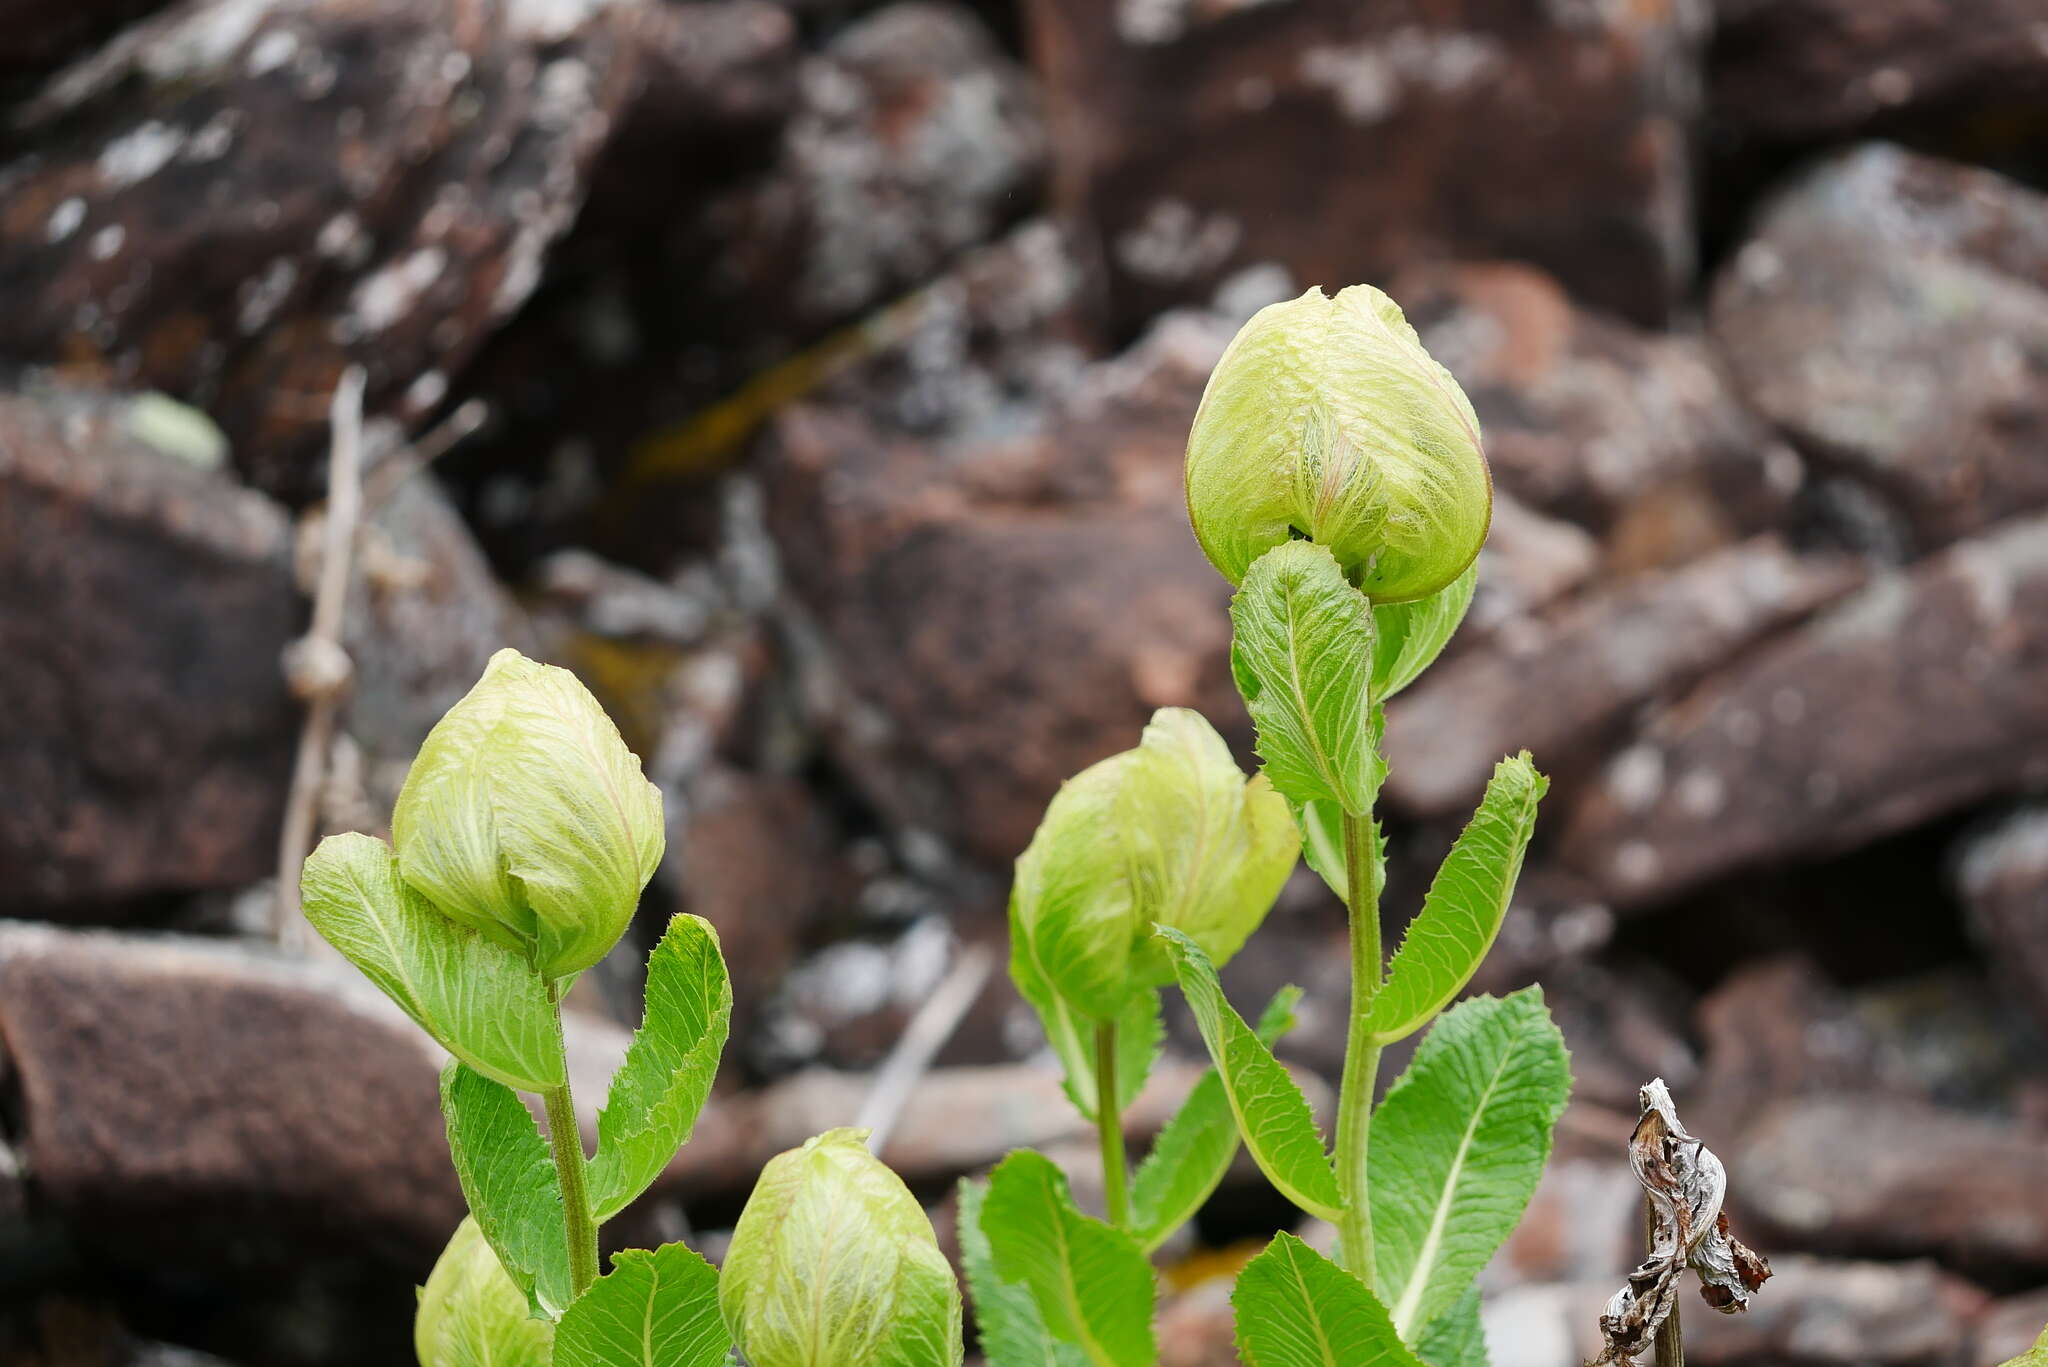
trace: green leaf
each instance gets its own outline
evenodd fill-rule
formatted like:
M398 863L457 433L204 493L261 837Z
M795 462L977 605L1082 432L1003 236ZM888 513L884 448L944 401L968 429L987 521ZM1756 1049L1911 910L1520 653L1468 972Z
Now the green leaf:
M613 1254L612 1271L598 1280L564 1312L557 1328L553 1367L717 1367L726 1362L731 1343L718 1309L718 1272L702 1257L678 1242L651 1251L634 1249Z
M1025 947L1012 907L1012 977L1020 993L1038 1014L1049 1043L1061 1065L1063 1087L1073 1106L1092 1124L1096 1113L1095 1024L1081 1015L1045 981ZM1158 991L1144 991L1131 996L1116 1020L1117 1074L1119 1108L1127 1108L1141 1091L1160 1054L1165 1034Z
M1341 1216L1341 1204L1334 1172L1306 1099L1291 1076L1225 999L1213 968L1199 946L1178 931L1160 929L1176 958L1181 985L1219 1074L1226 1099L1248 1150L1261 1170L1282 1194L1304 1211L1334 1222Z
M719 1302L730 1334L751 1367L943 1367L963 1360L960 1289L922 1208L896 1175L875 1159L865 1146L866 1131L838 1128L774 1158L766 1165L735 1229L719 1282Z
M1247 1367L1422 1367L1419 1361L1395 1333L1386 1310L1360 1281L1284 1231L1241 1271L1232 1295L1239 1353Z
M1382 1045L1404 1038L1436 1015L1470 980L1493 943L1508 908L1536 822L1538 804L1549 786L1525 753L1499 762L1477 812L1445 859L1391 963L1388 977L1370 1005L1368 1024Z
M1080 1213L1058 1168L1040 1154L1028 1150L1012 1152L994 1171L981 1210L981 1227L989 1243L998 1275L1028 1288L1046 1326L1063 1341L1078 1346L1095 1367L1151 1367L1157 1352L1150 1322L1156 1291L1152 1270L1131 1236Z
M1491 491L1475 413L1453 377L1428 354L1392 299L1370 286L1352 286L1327 299L1318 288L1261 310L1240 330L1211 375L1190 431L1186 467L1187 506L1198 541L1213 564L1234 583L1265 550L1300 535L1331 548L1349 576L1379 601L1421 598L1452 582L1476 558L1490 525Z
M598 1151L588 1170L594 1218L601 1223L617 1214L658 1177L688 1138L710 1090L728 1032L732 1002L730 985L715 930L700 917L677 915L648 959L644 1020L611 1084L607 1103L598 1116Z
M1486 996L1467 1000L1437 1019L1406 1070L1375 1111L1370 1186L1377 1287L1389 1300L1396 1329L1407 1339L1452 1308L1520 1218L1549 1155L1553 1128L1568 1100L1571 1078L1565 1043L1544 1007L1540 989L1532 987L1499 1000Z
M1476 562L1448 586L1427 597L1407 602L1375 603L1373 611L1376 632L1371 697L1380 705L1409 685L1438 657L1464 618L1476 589L1477 569Z
M463 1219L420 1292L414 1330L415 1351L422 1367L549 1367L554 1327L548 1320L532 1318L525 1296L508 1276L472 1218Z
M1491 1367L1480 1313L1481 1301L1477 1286L1468 1289L1451 1308L1426 1327L1416 1345L1417 1354L1431 1367Z
M563 1082L561 1052L555 1036L555 1018L541 978L523 957L444 917L400 879L391 849L374 837L351 833L328 836L305 862L301 882L304 913L317 931L450 1053L487 1076L521 1090L538 1092Z
M528 1299L534 1313L556 1318L569 1306L572 1294L563 1206L548 1147L526 1107L511 1090L453 1060L441 1073L441 1098L449 1146L463 1194L478 1225L511 1278Z
M1238 1130L1219 1075L1213 1067L1205 1073L1157 1137L1150 1152L1135 1173L1131 1187L1132 1233L1149 1254L1196 1214L1226 1176L1239 1145ZM1269 1048L1295 1024L1294 1009L1303 994L1291 985L1278 992L1265 1010L1255 1033Z
M2043 1331L2032 1347L2026 1352L2008 1361L2001 1367L2048 1367L2048 1327L2044 1327Z
M973 1303L979 1344L989 1367L1087 1367L1089 1359L1079 1347L1060 1341L1048 1330L1030 1289L1021 1282L1007 1280L996 1272L988 1239L982 1225L982 1211L989 1184L963 1178L959 1185L958 1226L962 1266Z
M1293 807L1295 818L1303 834L1303 851L1306 861L1338 898L1348 904L1348 866L1345 860L1341 812L1333 802L1314 801ZM1371 827L1373 845L1372 896L1377 897L1385 887L1385 841L1379 822L1373 821Z
M1274 788L1296 803L1327 799L1353 815L1369 813L1377 785L1373 721L1368 692L1375 650L1371 602L1347 581L1327 548L1298 540L1274 547L1253 564L1232 602L1232 671L1258 732L1257 749Z

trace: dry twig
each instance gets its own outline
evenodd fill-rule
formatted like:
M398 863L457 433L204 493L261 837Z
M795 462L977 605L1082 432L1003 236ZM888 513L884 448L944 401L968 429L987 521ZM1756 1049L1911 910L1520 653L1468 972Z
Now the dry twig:
M1702 1299L1727 1315L1747 1309L1750 1297L1771 1274L1767 1261L1732 1237L1722 1207L1728 1185L1725 1169L1718 1157L1682 1127L1666 1084L1659 1078L1639 1090L1641 1113L1630 1142L1630 1163L1647 1196L1649 1254L1608 1304L1600 1320L1605 1345L1592 1367L1634 1367L1656 1344L1658 1367L1683 1367L1676 1296L1681 1275L1690 1266L1700 1278Z
M870 1150L880 1156L911 1092L982 990L993 965L993 954L983 945L967 947L938 987L916 1012L874 1078L855 1124L870 1131L868 1142Z

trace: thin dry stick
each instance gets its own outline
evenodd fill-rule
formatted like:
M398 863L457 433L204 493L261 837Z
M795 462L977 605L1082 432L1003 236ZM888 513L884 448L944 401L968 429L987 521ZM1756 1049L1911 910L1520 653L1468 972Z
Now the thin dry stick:
M283 668L294 693L308 703L299 739L278 846L278 884L273 908L272 939L281 945L296 941L301 909L298 884L301 868L310 848L318 816L318 804L341 701L353 671L342 641L346 600L361 499L362 408L366 377L362 366L350 366L337 383L330 409L331 443L320 572L308 632L287 649Z
M1667 1316L1656 1328L1653 1342L1655 1367L1685 1367L1680 1308L1674 1297ZM1657 1254L1657 1210L1654 1201L1646 1194L1644 1206L1647 1247L1648 1254L1653 1257Z
M935 991L916 1012L874 1078L855 1124L870 1131L868 1147L880 1156L914 1088L982 990L995 960L986 946L967 947Z

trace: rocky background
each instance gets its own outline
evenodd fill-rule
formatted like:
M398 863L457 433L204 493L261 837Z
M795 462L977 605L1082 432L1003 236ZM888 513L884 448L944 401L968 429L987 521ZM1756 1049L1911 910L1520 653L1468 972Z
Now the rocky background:
M635 1019L635 958L679 908L720 927L740 1006L720 1096L661 1187L615 1228L620 1240L721 1239L766 1156L856 1112L871 1068L966 946L1000 944L1005 872L1060 778L1133 740L1152 707L1188 703L1249 739L1225 663L1227 593L1184 526L1179 453L1205 373L1242 317L1309 284L1389 287L1480 409L1500 496L1478 604L1453 652L1390 716L1394 908L1409 908L1499 753L1527 745L1556 780L1518 907L1482 985L1542 981L1573 1045L1578 1088L1537 1206L1486 1278L1498 1367L1572 1367L1640 1228L1622 1153L1638 1084L1660 1073L1731 1170L1737 1227L1779 1270L1746 1319L1687 1312L1699 1367L1992 1364L2048 1320L2048 411L2048 0L70 0L0 4L0 1361L17 1365L407 1362L411 1295L460 1210L438 1131L431 1050L345 967L269 935L285 800L304 713L279 660L309 618L335 385L352 364L368 378L365 508L344 639L357 671L318 803L323 828L377 830L424 730L507 641L582 673L668 795L670 850L630 944L578 992L579 1062L599 1078ZM947 1184L1025 1142L1089 1163L1027 1015L998 976L911 1102L887 1154L947 1221ZM1227 977L1246 1001L1293 980L1311 994L1290 1057L1334 1078L1343 1014L1339 908L1304 875ZM1172 1262L1163 1340L1176 1367L1227 1362L1229 1257L1287 1217L1249 1171L1221 1192ZM1156 1123L1200 1051L1185 1028L1134 1128Z

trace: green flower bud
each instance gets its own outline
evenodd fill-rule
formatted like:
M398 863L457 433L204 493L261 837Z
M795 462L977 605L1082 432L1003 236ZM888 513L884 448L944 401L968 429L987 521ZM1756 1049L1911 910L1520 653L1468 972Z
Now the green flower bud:
M603 710L571 672L528 660L508 648L494 655L481 679L435 726L416 757L395 805L392 834L403 879L443 914L527 955L543 976L553 981L600 961L622 935L665 847L661 799Z
M899 1178L867 1151L865 1130L836 1128L768 1162L735 1228L719 1280L719 1301L728 1331L751 1367L951 1367L963 1360L962 1307L958 1285L923 1210Z
M1238 333L1210 377L1192 428L1187 455L1186 490L1193 531L1211 561L1235 585L1265 551L1291 538L1305 537L1330 549L1350 581L1378 603L1418 599L1451 584L1476 557L1490 527L1491 487L1475 412L1451 374L1431 359L1391 298L1368 286L1352 286L1327 299L1318 289L1261 310Z
M1300 836L1287 804L1262 775L1246 780L1220 736L1198 712L1168 707L1155 713L1137 748L1103 759L1062 786L1017 866L1012 896L1013 955L1030 961L1017 975L1046 982L1080 1014L1097 1021L1114 1020L1135 993L1173 981L1172 964L1153 936L1155 923L1175 927L1195 939L1219 966L1233 955L1266 915L1296 860Z
M546 1367L551 1362L554 1327L550 1321L530 1317L526 1298L508 1275L472 1217L465 1217L436 1263L420 1295L415 1324L415 1348L421 1367Z

